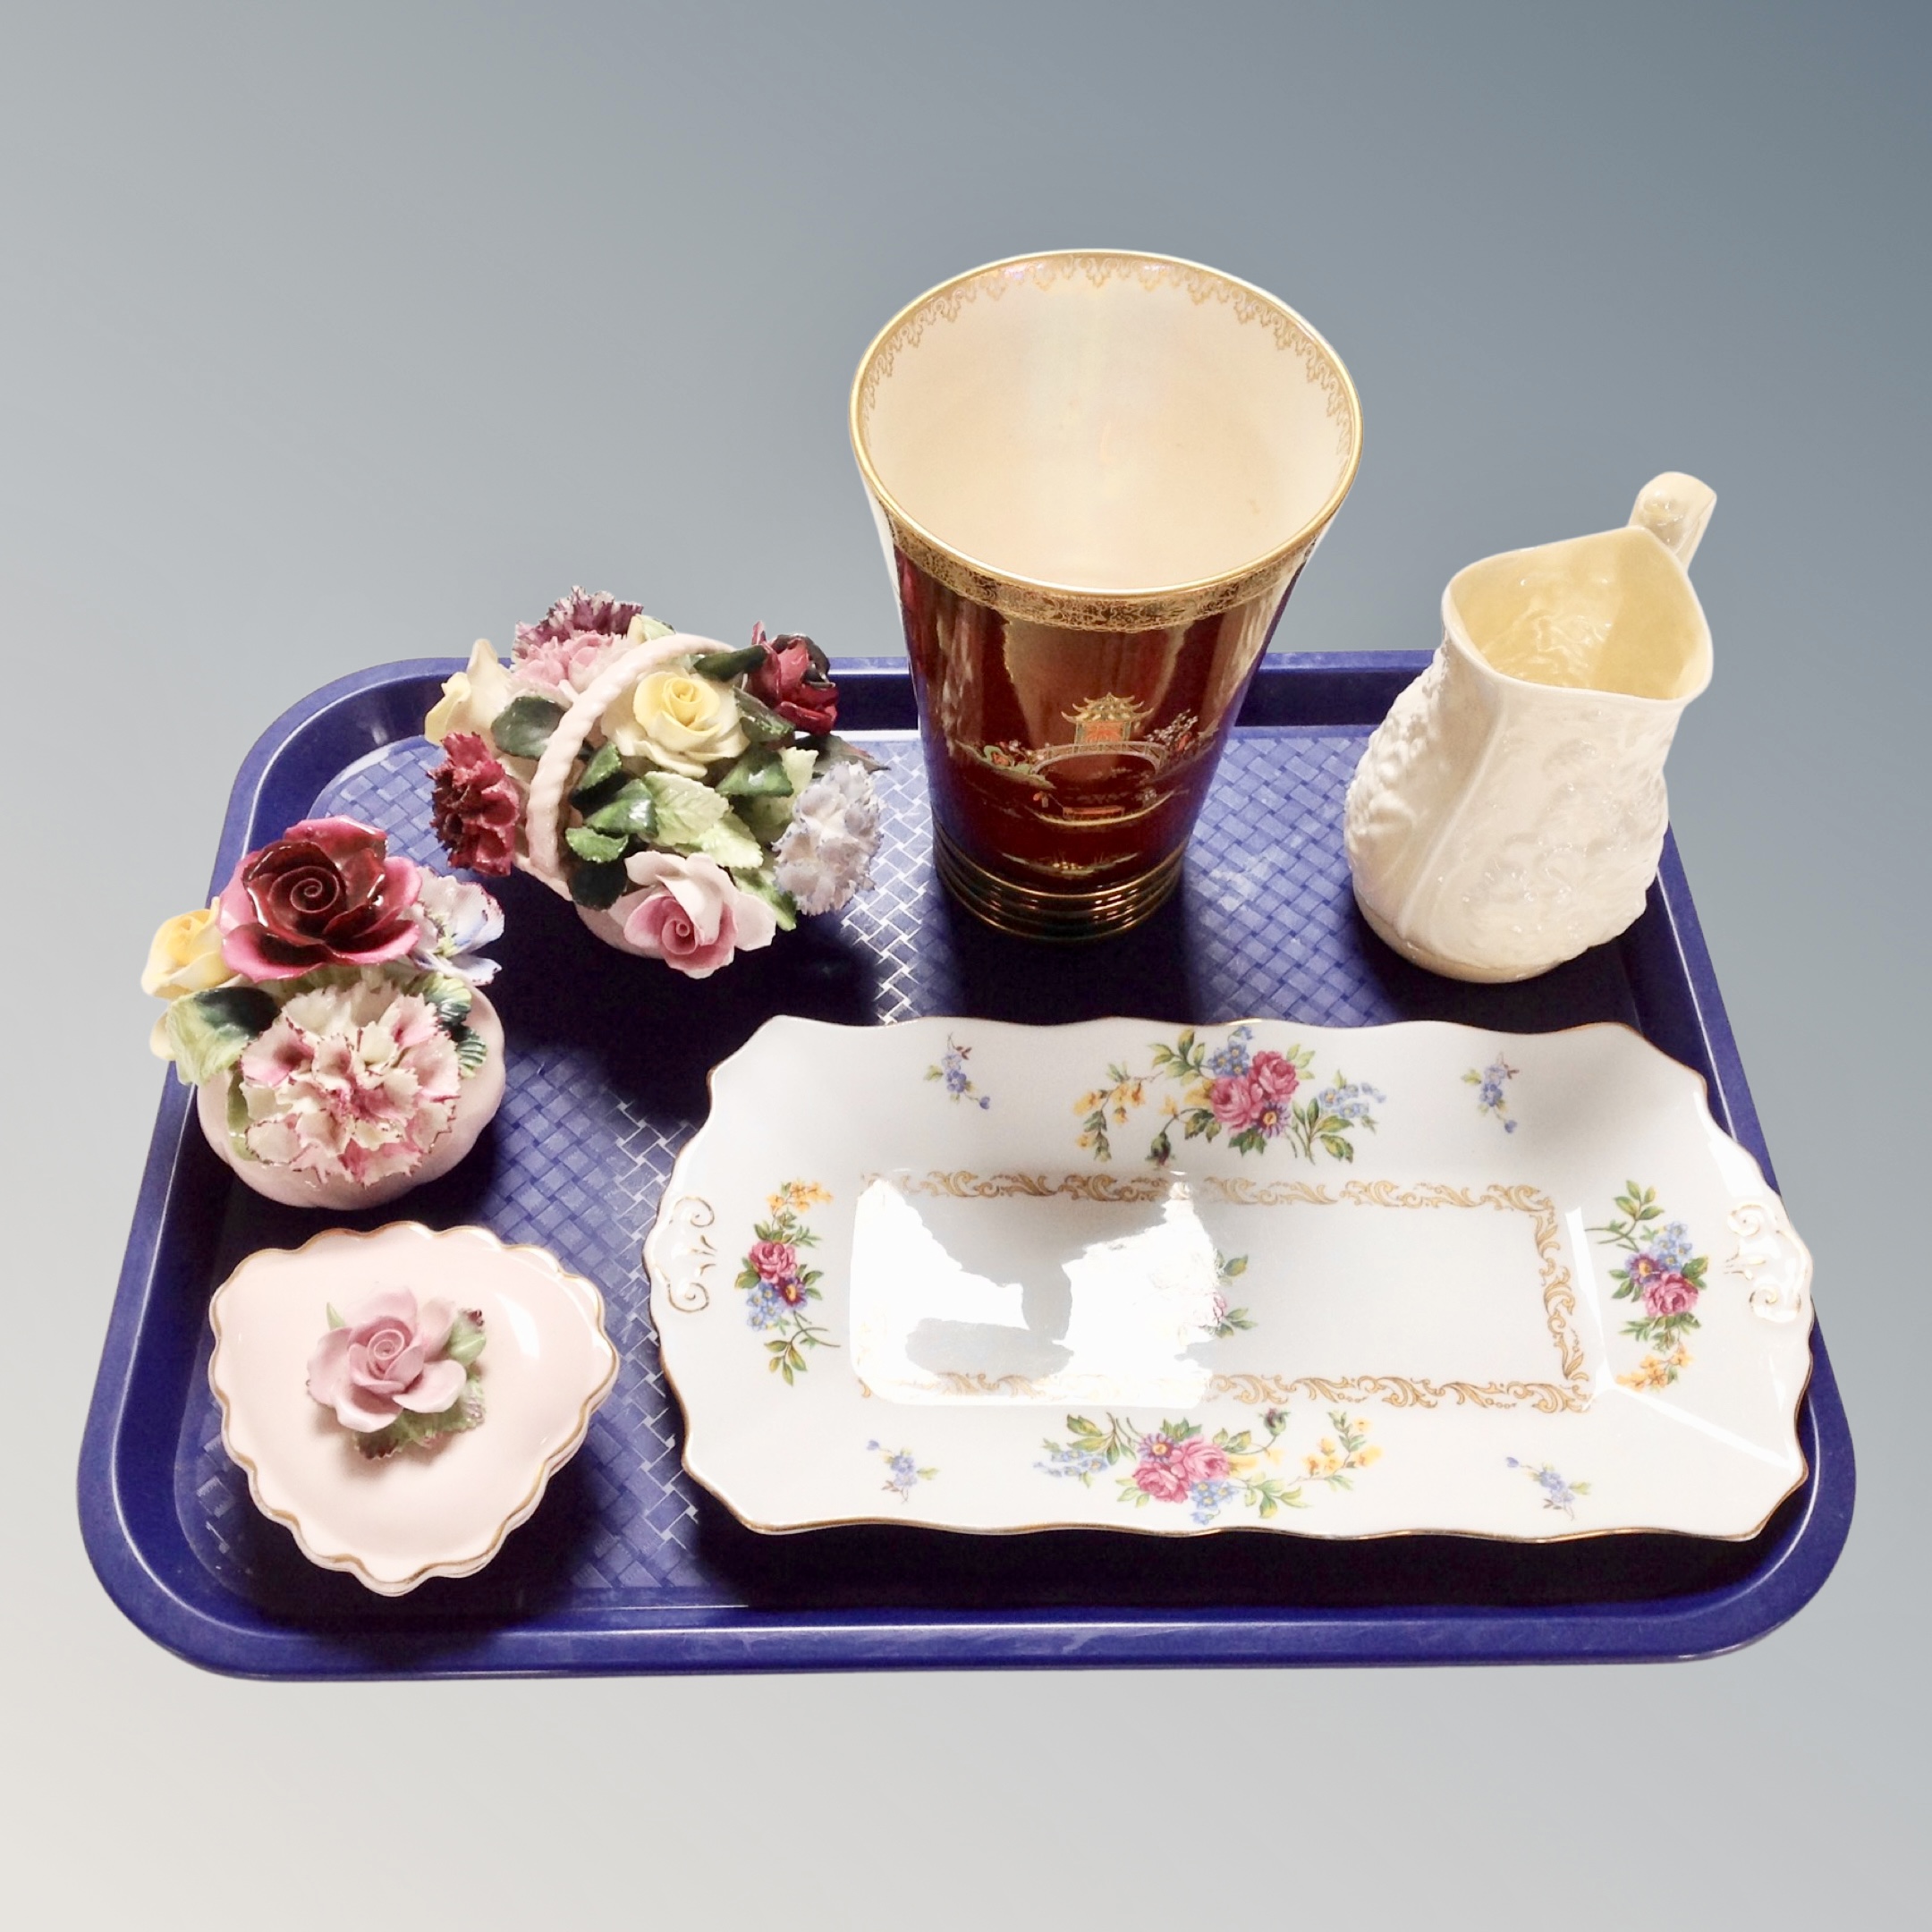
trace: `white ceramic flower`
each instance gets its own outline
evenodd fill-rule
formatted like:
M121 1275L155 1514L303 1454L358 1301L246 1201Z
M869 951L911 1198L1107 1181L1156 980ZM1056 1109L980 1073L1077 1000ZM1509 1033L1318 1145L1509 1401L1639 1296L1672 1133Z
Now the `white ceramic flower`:
M451 732L477 733L491 743L488 726L515 695L511 677L487 640L477 640L467 668L445 682L442 697L425 719L424 734L431 742L440 744Z
M491 894L474 883L443 875L424 872L415 909L419 928L418 940L409 957L409 963L421 972L446 974L477 987L489 983L498 971L499 962L481 956L480 949L501 936L505 927L501 907Z
M647 673L630 692L622 693L606 708L601 722L605 734L625 758L646 757L665 770L690 778L702 778L708 766L741 754L749 747L732 687L685 669L669 668Z
M862 764L853 760L835 763L810 782L798 798L792 820L775 847L776 885L793 898L801 912L815 916L845 906L856 892L870 886L869 862L878 840L879 813L869 775Z

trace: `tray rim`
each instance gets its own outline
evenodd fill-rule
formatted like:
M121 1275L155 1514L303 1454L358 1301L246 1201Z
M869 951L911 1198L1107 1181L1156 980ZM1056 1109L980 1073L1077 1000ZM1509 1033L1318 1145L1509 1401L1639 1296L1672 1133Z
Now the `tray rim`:
M127 1505L129 1459L174 1447L143 1427L133 1400L143 1339L150 1332L175 1180L193 1131L188 1090L168 1078L157 1109L81 1445L76 1484L84 1548L109 1597L145 1635L196 1665L240 1677L312 1679L1093 1665L1216 1666L1669 1660L1719 1655L1761 1639L1792 1616L1823 1587L1848 1537L1857 1484L1850 1431L1819 1323L1811 1328L1812 1376L1799 1414L1799 1445L1809 1470L1792 1522L1749 1579L1690 1596L1560 1607L1414 1606L1362 1608L962 1611L837 1609L805 1613L682 1604L660 1610L587 1609L554 1613L540 1625L454 1617L437 1632L387 1631L352 1642L325 1627L292 1626L220 1588L182 1541L145 1540ZM405 692L462 668L459 658L406 659L352 673L300 699L262 732L236 774L211 874L211 890L226 877L287 760L332 725L360 715L369 750L414 735L421 707ZM1711 1111L1779 1191L1674 839L1668 833L1651 899L1663 941L1690 992L1695 1047L1710 1072ZM1392 694L1429 662L1430 651L1278 654L1264 660L1241 715L1241 728L1361 726L1344 693ZM916 723L907 663L895 657L836 660L853 730L911 729ZM1334 714L1289 713L1296 688L1320 675Z

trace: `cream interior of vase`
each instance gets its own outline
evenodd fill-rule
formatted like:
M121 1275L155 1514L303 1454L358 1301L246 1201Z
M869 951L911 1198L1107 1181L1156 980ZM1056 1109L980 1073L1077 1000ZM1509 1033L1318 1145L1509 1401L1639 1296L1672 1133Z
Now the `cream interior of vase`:
M1068 588L1114 592L1170 588L1219 578L1267 556L1314 523L1347 474L1360 435L1352 395L1329 354L1278 311L1263 311L1250 293L1198 270L1149 265L1096 282L1078 268L1041 283L1035 265L1021 263L963 285L975 292L948 317L944 296L928 304L917 341L900 330L890 368L860 402L857 435L877 478L904 513L944 546L1000 574Z
M1690 699L1702 690L1710 677L1711 646L1707 625L1685 573L1661 542L1644 528L1633 527L1491 557L1465 569L1451 582L1449 601L1467 642L1496 670L1529 682L1665 699Z

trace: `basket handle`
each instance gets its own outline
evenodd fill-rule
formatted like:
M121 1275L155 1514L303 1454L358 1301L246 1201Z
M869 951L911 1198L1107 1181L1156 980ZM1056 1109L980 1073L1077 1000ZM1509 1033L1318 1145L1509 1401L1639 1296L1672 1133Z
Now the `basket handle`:
M518 862L562 897L571 897L564 855L561 824L569 780L582 746L611 702L652 666L686 655L725 651L731 647L695 634L674 632L631 647L612 661L573 701L553 733L529 784L525 819L526 854Z

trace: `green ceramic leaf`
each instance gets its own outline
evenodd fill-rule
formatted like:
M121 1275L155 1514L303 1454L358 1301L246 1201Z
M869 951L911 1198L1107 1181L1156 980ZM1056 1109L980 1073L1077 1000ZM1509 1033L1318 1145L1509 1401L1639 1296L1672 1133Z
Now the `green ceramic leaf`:
M614 861L621 859L631 841L627 833L606 833L585 825L565 828L564 838L571 850L581 859L601 862Z
M665 845L688 849L699 846L708 833L726 817L730 809L724 799L702 782L670 773L650 773L643 781L656 811L656 831L648 835Z
M721 682L728 682L758 668L765 662L766 653L762 647L751 646L740 649L701 654L693 659L691 668L697 674Z
M756 869L761 867L767 854L743 822L727 809L724 816L701 836L696 849L728 869Z
M755 870L741 869L734 872L735 882L743 889L760 898L772 907L780 930L788 932L795 929L798 915L795 902L791 895L776 886L767 869Z
M741 688L736 694L741 720L748 738L757 743L792 745L796 736L793 725Z
M214 989L183 996L171 1003L166 1017L166 1034L174 1056L179 1078L187 1085L199 1085L232 1067L250 1042L273 1022L279 1010L275 1000L258 987L236 987Z
M623 865L616 861L585 861L573 868L570 879L571 895L575 903L592 910L606 910L623 894L629 883Z
M614 743L607 742L597 750L584 766L572 795L573 802L580 803L589 795L597 792L622 769L621 757Z
M453 1325L444 1352L467 1368L474 1361L485 1347L487 1337L483 1325L460 1310Z
M606 802L587 816L585 823L591 829L606 835L633 836L648 841L657 835L657 810L648 779L628 779Z
M716 790L726 798L772 796L789 798L794 789L784 760L792 755L789 750L783 755L767 745L755 745L741 755L717 783Z
M564 707L551 700L530 693L515 698L491 723L491 735L499 751L513 757L540 758L564 712Z

